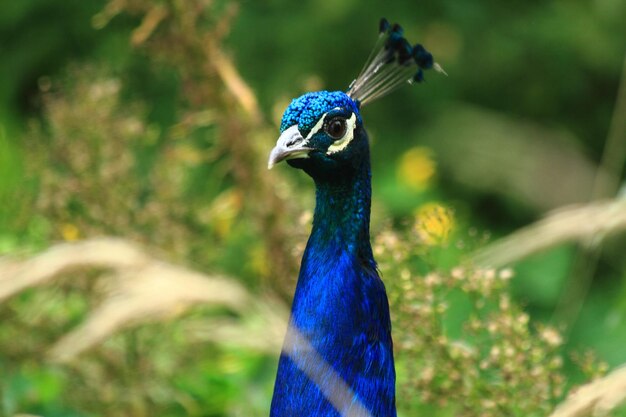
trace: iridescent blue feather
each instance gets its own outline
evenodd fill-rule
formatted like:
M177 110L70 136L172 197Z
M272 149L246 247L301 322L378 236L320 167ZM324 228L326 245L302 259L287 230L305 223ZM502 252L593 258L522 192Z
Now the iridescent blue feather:
M388 301L384 285L378 274L370 243L371 177L369 143L360 112L361 106L388 93L403 83L423 80L423 69L438 68L431 55L420 44L413 46L403 37L402 28L383 19L380 23L380 38L360 74L346 93L322 91L309 93L293 100L284 113L280 128L281 136L270 156L269 167L283 160L309 174L316 184L316 203L312 230L303 257L294 299L288 332L280 359L270 417L395 417L395 373Z

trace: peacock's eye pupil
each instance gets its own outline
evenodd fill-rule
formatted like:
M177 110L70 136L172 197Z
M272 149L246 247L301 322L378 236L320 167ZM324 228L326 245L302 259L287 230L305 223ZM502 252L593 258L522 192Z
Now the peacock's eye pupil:
M334 139L340 139L345 135L347 127L345 118L339 117L335 117L328 122L326 129L327 134Z

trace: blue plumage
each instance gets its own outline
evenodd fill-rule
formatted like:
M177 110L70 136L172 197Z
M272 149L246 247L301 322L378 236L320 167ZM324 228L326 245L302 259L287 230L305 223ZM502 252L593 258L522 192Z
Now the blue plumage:
M290 324L279 363L270 417L395 417L395 376L389 307L384 285L378 274L370 243L369 229L371 196L371 175L369 146L360 111L362 105L389 92L402 83L422 76L422 69L439 67L432 62L432 57L420 44L413 47L402 36L402 29L383 20L380 25L381 37L364 68L347 93L322 91L309 93L293 100L284 113L280 129L281 135L270 155L269 167L283 160L309 174L316 184L316 204L312 230L303 257L292 309Z
M294 125L298 125L299 129L305 137L310 130L324 113L333 108L344 108L356 113L360 119L358 104L343 92L335 91L336 92L320 91L305 94L297 98L293 99L291 103L285 111L282 118L280 129L281 133L288 128Z

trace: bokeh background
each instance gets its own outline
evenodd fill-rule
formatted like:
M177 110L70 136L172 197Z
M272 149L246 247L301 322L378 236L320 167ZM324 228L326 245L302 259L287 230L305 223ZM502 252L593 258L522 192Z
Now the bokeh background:
M372 141L373 183L373 240L392 302L399 375L400 415L546 415L570 389L626 362L626 236L624 170L626 157L625 2L621 0L522 2L395 1L385 5L373 1L87 0L76 2L30 0L0 4L0 256L0 416L27 413L50 416L262 416L268 413L281 335L311 218L314 187L305 175L281 165L267 172L266 157L277 137L281 113L292 98L310 90L346 90L371 50L381 16L403 24L408 39L423 42L450 76L427 72L425 83L404 88L366 107L362 113Z

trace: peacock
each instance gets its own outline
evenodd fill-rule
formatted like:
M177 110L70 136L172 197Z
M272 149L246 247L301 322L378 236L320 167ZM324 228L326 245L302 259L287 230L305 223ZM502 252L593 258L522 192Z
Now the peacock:
M424 70L432 68L442 71L429 52L420 43L413 46L404 38L401 26L381 18L378 39L361 72L345 93L340 91L309 92L293 100L282 116L279 138L269 157L268 168L284 160L292 167L303 170L315 181L316 201L312 229L302 260L291 312L289 326L280 358L270 412L270 417L395 417L395 373L388 299L373 256L369 233L371 194L371 176L369 143L360 111L363 106L390 92L405 82L422 82Z

